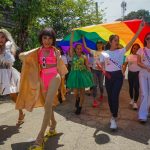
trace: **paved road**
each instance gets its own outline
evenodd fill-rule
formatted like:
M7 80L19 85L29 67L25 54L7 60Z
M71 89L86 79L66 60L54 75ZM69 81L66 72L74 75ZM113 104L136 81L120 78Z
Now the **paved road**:
M109 124L110 114L109 109L107 103L107 99L106 95L102 105L98 108L94 109L91 107L92 103L92 98L87 96L83 112L79 117L74 114L74 100L72 95L68 96L66 102L60 105L56 109L57 127L58 135L49 139L45 146L45 150L108 150L150 150L150 119L146 125L142 125L137 122L137 112L132 110L129 105L128 87L126 81L121 93L120 100L121 104L120 105L119 117L118 122L119 128L117 132L113 132L109 130ZM26 150L31 145L35 138L40 127L42 119L43 113L43 109L41 108L36 109L31 113L26 112L26 122L19 128L15 127L15 122L17 118L17 111L14 110L14 104L9 100L6 102L1 102L0 105L0 150Z

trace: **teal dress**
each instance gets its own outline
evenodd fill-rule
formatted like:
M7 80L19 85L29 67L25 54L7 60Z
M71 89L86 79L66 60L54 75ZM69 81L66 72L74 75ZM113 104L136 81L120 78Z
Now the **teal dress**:
M85 64L85 60L84 57L80 56L82 57L78 57L77 55L74 55L73 57L71 70L68 77L67 83L67 87L69 88L78 89L92 87L93 85L93 77L90 71L86 68Z

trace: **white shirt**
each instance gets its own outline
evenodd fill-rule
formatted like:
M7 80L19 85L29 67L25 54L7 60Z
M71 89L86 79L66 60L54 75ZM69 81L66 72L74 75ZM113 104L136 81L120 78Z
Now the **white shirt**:
M137 53L137 54L141 56L141 61L145 66L150 68L150 63L147 58L144 52L144 49L149 57L150 59L150 48L149 50L146 46L143 50L143 48L140 48ZM142 68L142 70L146 70L144 69Z
M61 55L61 57L65 65L69 64L68 63L67 58L65 55Z
M136 55L130 54L132 55L127 56L126 61L127 63L128 61L128 67L129 71L134 72L140 71L141 68L137 65L137 60L138 56Z
M101 51L91 50L90 52L93 56L92 68L95 70L98 70L96 66L98 66L96 64L99 60L99 58L102 52Z
M123 61L125 52L126 52L126 50L124 47L123 49L119 49L115 50L112 51L108 50L102 52L100 58L100 62L103 62L105 65L105 70L111 72L121 70L122 68Z

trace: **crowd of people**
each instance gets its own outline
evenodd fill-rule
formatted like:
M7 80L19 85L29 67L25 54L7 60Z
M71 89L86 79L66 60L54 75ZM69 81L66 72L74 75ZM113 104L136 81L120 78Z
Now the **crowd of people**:
M36 107L44 107L45 110L41 127L34 144L28 150L38 150L43 149L44 145L45 139L56 134L56 127L57 123L54 114L54 109L57 104L66 100L66 95L69 90L73 90L75 99L75 107L76 109L75 114L80 116L84 102L85 89L89 87L93 98L93 107L97 107L100 101L102 101L104 97L104 82L105 84L111 116L110 121L110 129L117 130L117 121L119 105L119 95L123 84L124 74L128 67L129 94L131 99L130 103L134 109L138 109L137 102L140 94L140 104L138 114L138 118L140 122L145 123L148 117L150 104L150 32L144 37L144 48L140 48L139 43L134 43L137 38L144 27L145 23L141 22L138 30L134 36L125 47L120 48L119 43L119 35L111 35L106 46L102 41L97 41L96 46L96 50L93 50L87 47L84 35L82 38L83 43L76 43L75 47L73 44L74 38L74 31L72 31L70 41L70 47L67 53L64 53L61 47L56 47L56 34L52 28L47 28L42 30L39 35L39 39L40 47L20 54L19 57L22 62L22 66L21 75L13 66L15 59L16 45L10 33L4 29L0 29L0 94L3 95L10 94L10 95L16 104L16 109L19 110L19 115L17 125L21 125L24 121L25 113L24 115L23 108L31 112ZM130 56L129 54L124 61L125 53L130 50L131 48ZM89 54L83 52L83 45L87 51ZM48 132L44 135L48 126L49 128ZM98 96L98 92L100 92L99 99Z

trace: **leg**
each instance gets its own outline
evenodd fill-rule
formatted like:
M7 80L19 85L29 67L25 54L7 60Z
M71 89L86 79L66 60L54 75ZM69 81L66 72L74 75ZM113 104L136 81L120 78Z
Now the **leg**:
M84 99L85 89L81 89L79 90L80 94L80 102L78 107L77 108L76 113L75 111L76 115L80 115L84 101Z
M134 77L132 73L132 72L129 71L128 73L128 77L129 87L129 92L131 100L133 99L133 86L134 82L133 84L134 80Z
M65 77L62 77L61 80L61 87L60 85L61 91L61 95L63 102L66 98L65 99L66 92L65 81Z
M139 75L139 79L141 94L141 102L138 115L138 118L141 120L147 121L148 111L148 88L147 75L146 75L144 71L144 73L140 72Z
M52 116L52 107L55 96L59 87L61 81L60 76L61 75L57 75L57 76L53 78L50 84L46 95L45 104L44 109L45 107L45 111L43 120L40 132L39 133L36 140L36 144L41 145L43 141L44 135L44 134L49 123L50 119Z
M139 97L139 74L140 73L136 72L134 78L134 92L135 90L134 95L134 102L136 103Z
M80 105L78 106L82 107L84 102L85 89L80 89Z
M80 99L79 94L79 90L78 89L74 89L75 99L76 99L75 106L77 109L79 107Z
M111 114L112 114L112 94L113 80L113 76L111 79L107 79L106 77L105 84L108 98L108 102Z
M20 109L19 111L19 115L17 125L16 123L17 126L23 124L24 123L24 119L25 115L23 112L24 111ZM16 98L17 100L18 93L11 93L10 96L12 100L16 103Z
M150 73L148 76L148 111L149 113L150 103Z
M99 86L101 97L102 99L104 90L103 84L104 80L104 76L101 71L98 71L98 78Z
M114 81L112 89L112 100L113 98L112 107L112 114L114 118L117 118L118 116L119 100L119 95L122 87L123 81L123 75L119 73L121 75L117 75L115 80Z
M94 81L93 79L94 83L94 86L92 87L93 97L94 101L93 102L93 107L97 107L98 105L98 103L96 99L97 95L97 87L98 81L97 77L96 70L92 70L93 77Z

